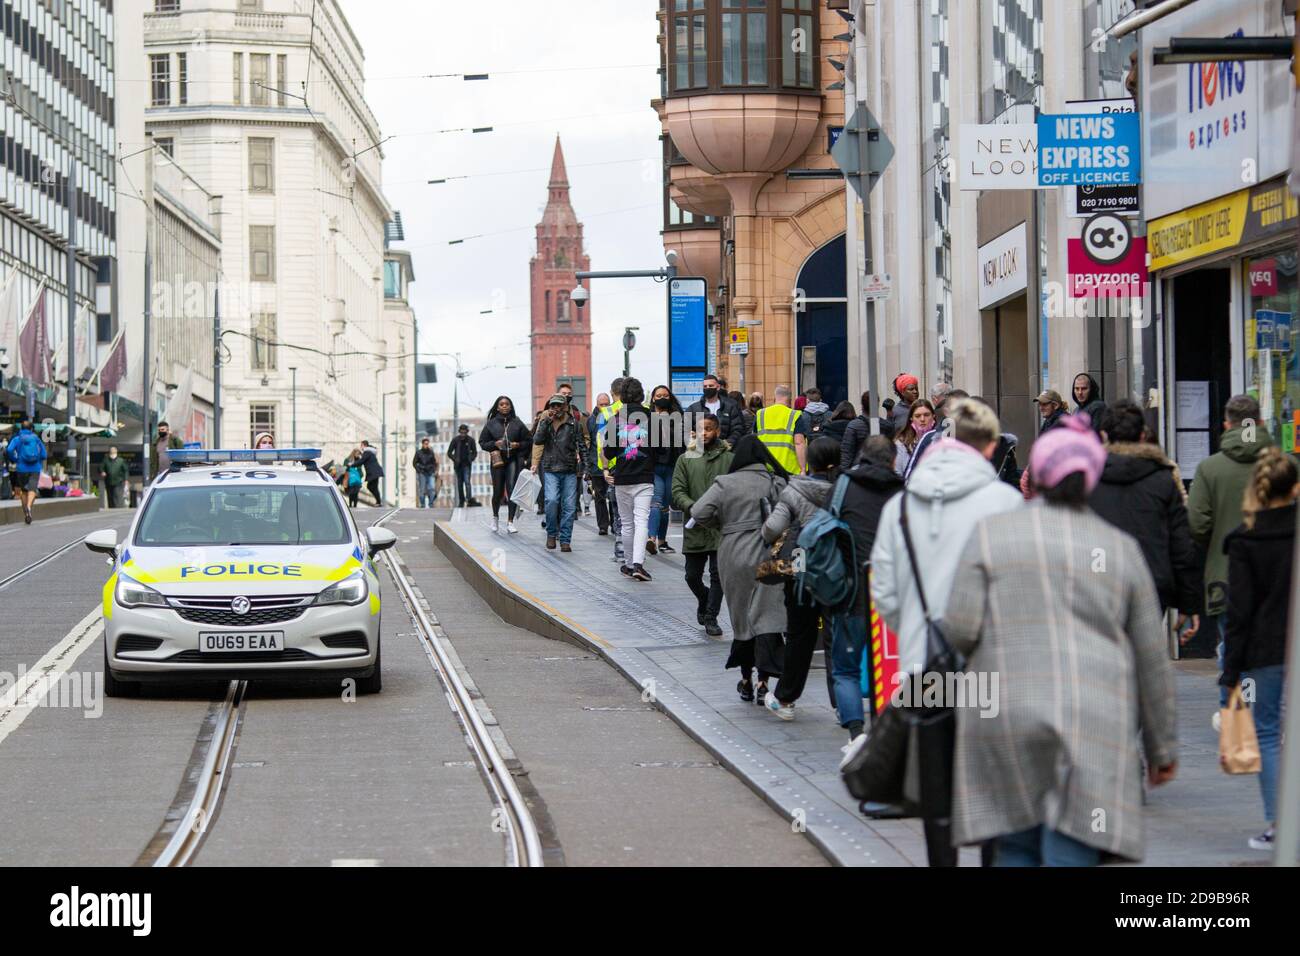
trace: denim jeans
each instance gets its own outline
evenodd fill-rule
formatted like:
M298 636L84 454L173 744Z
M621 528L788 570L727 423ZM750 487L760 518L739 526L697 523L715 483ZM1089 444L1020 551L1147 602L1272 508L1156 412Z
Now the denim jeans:
M1276 803L1281 744L1281 732L1283 711L1284 665L1270 665L1243 672L1242 679L1254 681L1254 699L1251 707L1261 759L1260 786L1266 820L1270 825L1276 822Z
M671 506L671 491L672 467L666 464L656 464L654 471L654 479L648 526L648 537L657 540L666 540L669 524L669 510Z
M434 507L435 501L436 475L432 474L417 473L417 500L419 508Z
M841 725L846 728L855 723L860 724L864 722L863 692L861 688L863 660L868 637L865 617L837 614L832 617L832 638L831 671L836 703Z
M1005 867L1074 867L1097 866L1100 861L1100 851L1063 834L1040 825L1027 830L998 837L994 841L994 866Z
M542 474L545 499L546 532L548 537L558 538L560 543L571 543L575 514L575 495L577 476L574 472L562 473L545 472Z
M1215 616L1213 620L1217 627L1219 637L1216 646L1216 660L1220 675L1223 671L1226 634L1227 613ZM1222 709L1227 706L1229 689L1220 685L1218 689L1219 697L1219 708Z
M472 497L471 476L471 465L457 466L455 470L456 483L457 491L457 506L465 506Z

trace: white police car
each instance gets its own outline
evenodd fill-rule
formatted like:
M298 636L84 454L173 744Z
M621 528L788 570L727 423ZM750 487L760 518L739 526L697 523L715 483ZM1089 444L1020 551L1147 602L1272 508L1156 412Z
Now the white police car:
M359 693L381 690L379 579L372 558L396 542L395 533L383 528L358 529L334 482L316 466L319 449L171 451L172 467L149 485L126 537L119 542L116 530L97 531L84 538L87 548L113 556L113 572L103 589L106 694L117 697L138 692L140 682L246 679L355 681Z

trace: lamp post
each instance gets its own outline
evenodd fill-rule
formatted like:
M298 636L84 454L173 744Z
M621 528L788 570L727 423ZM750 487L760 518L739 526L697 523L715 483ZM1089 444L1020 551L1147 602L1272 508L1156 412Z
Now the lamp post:
M382 414L381 429L381 451L380 458L383 475L382 493L384 498L388 499L388 477L389 471L387 457L387 399L391 396L405 394L405 387L392 391L383 393L381 397Z
M291 447L298 448L296 429L296 367L290 367L291 377Z

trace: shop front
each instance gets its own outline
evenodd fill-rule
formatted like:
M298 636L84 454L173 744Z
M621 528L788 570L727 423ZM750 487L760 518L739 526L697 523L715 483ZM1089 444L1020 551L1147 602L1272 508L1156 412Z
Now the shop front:
M1160 419L1163 442L1175 457L1185 480L1191 480L1200 461L1218 449L1224 403L1231 395L1245 392L1260 401L1263 424L1287 451L1295 451L1295 414L1300 405L1300 373L1290 331L1297 306L1297 203L1282 176L1278 177L1149 221L1148 228L1154 313L1160 342L1159 392L1166 397Z

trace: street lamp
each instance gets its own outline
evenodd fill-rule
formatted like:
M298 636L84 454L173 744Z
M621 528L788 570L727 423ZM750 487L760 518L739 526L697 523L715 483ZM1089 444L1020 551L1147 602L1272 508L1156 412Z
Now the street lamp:
M384 500L388 498L388 479L389 471L387 457L387 399L394 395L405 395L406 390L404 381L397 390L383 393L381 397L382 414L381 427L381 466L384 472L382 492Z
M291 447L298 448L296 433L296 367L290 367L291 377Z

